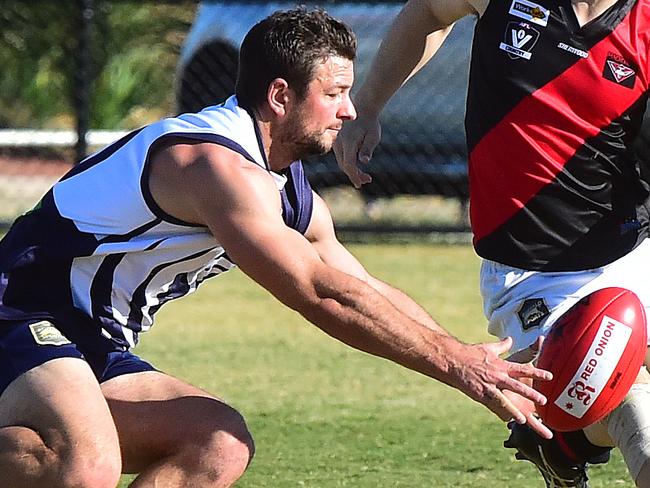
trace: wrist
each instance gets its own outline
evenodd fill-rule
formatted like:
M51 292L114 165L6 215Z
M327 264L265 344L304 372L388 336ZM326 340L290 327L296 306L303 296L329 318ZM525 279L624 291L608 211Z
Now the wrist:
M381 112L386 102L376 99L371 95L366 95L370 92L371 94L373 90L366 90L362 89L357 95L354 100L355 109L358 117L366 118L368 119L373 118L378 119Z
M434 332L436 336L432 354L429 357L436 371L434 377L452 386L457 387L462 383L463 372L466 355L467 357L466 345L450 335L438 332Z

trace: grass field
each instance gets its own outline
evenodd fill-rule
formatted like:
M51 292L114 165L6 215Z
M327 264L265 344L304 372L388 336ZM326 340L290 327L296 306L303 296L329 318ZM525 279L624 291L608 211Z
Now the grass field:
M545 486L532 465L515 461L512 453L500 447L507 431L504 425L484 408L450 388L388 362L355 351L334 341L274 300L239 271L233 271L202 286L198 293L163 309L153 330L145 335L136 351L164 370L218 394L243 413L256 440L257 456L237 487L346 487L365 488L404 487L488 487L533 488ZM468 342L487 339L477 288L478 259L467 246L387 245L355 245L350 248L372 272L411 294L455 334ZM592 488L633 487L617 452L608 466L592 468ZM120 487L127 487L130 477L124 477Z

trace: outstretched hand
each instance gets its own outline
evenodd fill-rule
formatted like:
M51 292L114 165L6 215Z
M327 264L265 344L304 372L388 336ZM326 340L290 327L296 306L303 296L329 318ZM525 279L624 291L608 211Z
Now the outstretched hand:
M360 116L356 120L347 122L343 126L334 144L333 148L337 161L338 165L345 173L356 188L360 188L364 184L372 182L371 176L360 168L360 165L365 165L370 161L373 151L380 141L381 133L381 127L376 117Z
M534 414L534 404L546 404L546 398L527 384L526 380L551 380L553 376L550 372L536 368L532 363L515 363L499 358L512 347L512 338L507 338L498 342L481 344L468 345L466 354L456 373L458 384L454 385L470 397L483 404L503 420L507 421L513 419L518 423L528 423L532 429L545 438L551 438L552 434Z
M536 408L535 403L515 393L506 390L503 392L508 398L526 417L526 421L531 427L535 431L544 438L548 439L552 438L553 434L542 422L536 413ZM541 348L544 338L542 335L529 348L525 350L525 354L520 356L520 362L527 362L532 364ZM532 379L521 379L529 385L533 383ZM525 355L529 356L524 359Z

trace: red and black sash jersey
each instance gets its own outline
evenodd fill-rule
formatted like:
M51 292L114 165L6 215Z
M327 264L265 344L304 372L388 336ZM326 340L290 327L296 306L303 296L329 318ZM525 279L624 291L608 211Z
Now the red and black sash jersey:
M604 13L581 28L569 0L492 0L483 16L477 22L473 44L466 118L471 198L471 219L476 251L481 257L525 269L550 271L581 270L604 265L627 253L647 236L650 187L650 167L636 159L631 146L639 131L646 104L649 78L650 0L620 0Z

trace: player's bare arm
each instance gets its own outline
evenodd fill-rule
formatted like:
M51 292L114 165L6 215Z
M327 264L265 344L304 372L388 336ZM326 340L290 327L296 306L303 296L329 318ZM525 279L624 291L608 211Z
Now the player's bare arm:
M296 310L328 334L355 348L387 359L458 388L472 398L484 404L503 419L514 417L523 422L525 418L503 394L501 390L512 390L538 403L546 401L543 396L518 380L523 377L548 378L548 374L529 365L519 365L501 360L499 356L509 348L510 341L480 345L465 345L448 335L439 333L407 317L380 293L360 279L330 266L322 260L313 245L303 236L285 225L281 217L277 188L269 174L226 148L210 144L196 144L169 148L170 157L162 160L159 171L152 170L152 193L161 207L175 216L206 225L242 270L285 304ZM162 172L166 181L177 181L166 191L161 191L155 180ZM174 161L178 154L191 159L179 162Z
M318 195L314 193L314 213L306 236L316 249L319 255L326 263L361 279L369 284L378 291L403 313L414 320L442 334L449 334L428 313L406 294L386 283L369 274L358 260L340 243L336 237L330 212L326 205ZM540 420L535 414L536 410L535 403L515 393L505 390L504 394L522 413L526 418L528 424L544 438L551 438L553 434ZM532 386L532 379L521 379ZM541 346L541 337L536 346L536 352Z
M357 120L346 123L334 147L334 151L339 165L357 188L371 181L371 177L358 166L368 163L381 136L381 130L378 119L381 111L396 91L412 76L429 61L438 50L448 35L454 22L467 15L482 14L488 4L487 0L410 0L406 4L389 29L356 96L355 100L358 116Z
M398 310L414 320L442 334L448 334L425 310L406 294L386 283L369 274L360 262L340 243L336 237L330 212L325 203L318 195L314 192L314 208L310 225L305 236L312 244L320 257L326 264L356 277L367 283L389 300Z

